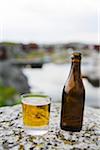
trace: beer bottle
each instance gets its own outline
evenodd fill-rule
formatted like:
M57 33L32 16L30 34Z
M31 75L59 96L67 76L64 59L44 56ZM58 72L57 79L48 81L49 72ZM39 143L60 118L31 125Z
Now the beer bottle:
M85 95L85 91L81 76L81 53L79 51L75 51L77 52L72 53L72 62L70 72L67 80L64 86L62 95L62 99L61 116L61 120L60 125L62 130L64 130L68 131L77 132L81 130L82 128L83 115L84 107Z

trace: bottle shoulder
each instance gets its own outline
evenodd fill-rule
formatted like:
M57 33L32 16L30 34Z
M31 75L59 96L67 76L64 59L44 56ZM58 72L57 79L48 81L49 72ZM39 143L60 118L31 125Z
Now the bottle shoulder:
M81 93L82 91L82 93L86 91L85 90L83 82L81 78L77 79L79 80L75 80L71 79L73 80L68 79L65 84L64 87L65 92L69 93L68 92L70 91L77 92Z

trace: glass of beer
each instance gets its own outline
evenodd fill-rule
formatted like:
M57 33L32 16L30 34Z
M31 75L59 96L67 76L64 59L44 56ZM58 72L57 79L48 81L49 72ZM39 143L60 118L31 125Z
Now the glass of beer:
M23 119L24 128L26 133L30 135L42 135L47 133L48 131L50 115L50 110L51 98L48 96L40 94L33 94L29 93L31 94L25 94L21 96L22 102Z

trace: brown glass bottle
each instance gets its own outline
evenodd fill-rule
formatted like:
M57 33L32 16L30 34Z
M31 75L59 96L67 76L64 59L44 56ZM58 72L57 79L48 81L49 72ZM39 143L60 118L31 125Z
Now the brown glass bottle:
M72 62L70 72L67 80L63 89L62 98L61 116L61 120L60 125L62 130L77 132L81 130L82 129L83 115L84 108L85 96L85 91L81 76L81 53L79 52L74 52L72 55Z

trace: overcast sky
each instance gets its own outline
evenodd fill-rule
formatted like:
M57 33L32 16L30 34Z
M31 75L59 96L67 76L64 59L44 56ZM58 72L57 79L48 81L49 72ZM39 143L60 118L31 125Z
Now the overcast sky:
M98 43L98 23L99 17L98 10L99 0L0 0L0 41L9 41L24 42L28 42L49 43L64 42L77 41L93 43Z

